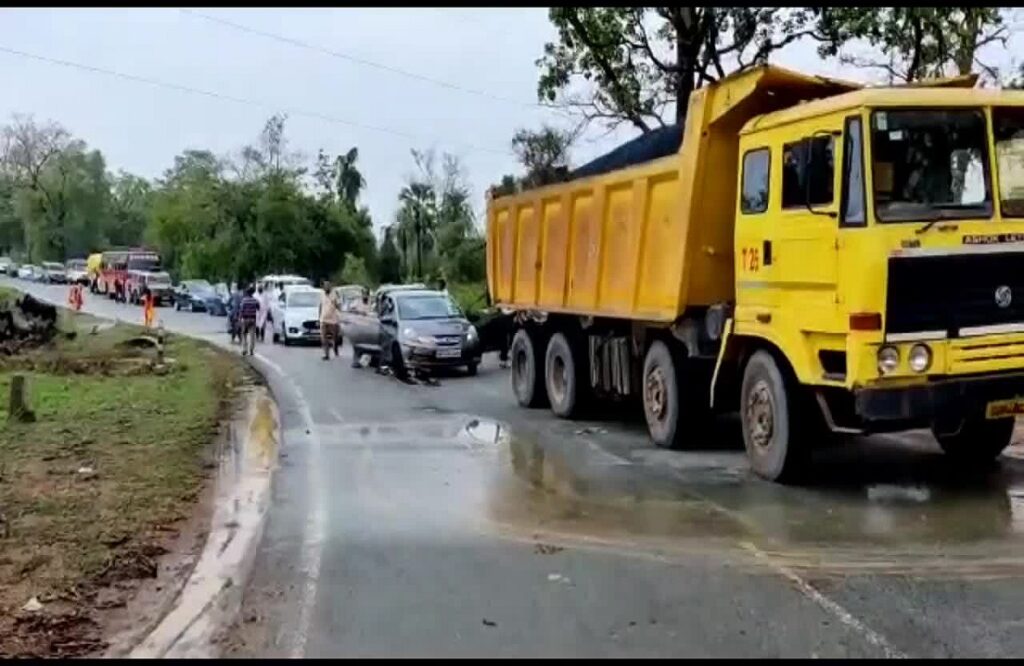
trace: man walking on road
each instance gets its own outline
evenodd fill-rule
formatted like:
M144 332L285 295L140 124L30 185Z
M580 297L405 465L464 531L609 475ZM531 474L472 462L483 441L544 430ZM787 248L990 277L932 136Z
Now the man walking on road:
M331 292L331 284L324 280L323 287L323 293L320 298L319 313L321 340L324 354L323 360L329 360L332 345L336 358L339 354L340 338L339 332L340 324L340 309L337 302Z
M257 319L260 309L260 302L254 295L254 290L250 287L245 290L245 295L239 306L239 324L241 328L242 355L253 355L256 335L256 325Z

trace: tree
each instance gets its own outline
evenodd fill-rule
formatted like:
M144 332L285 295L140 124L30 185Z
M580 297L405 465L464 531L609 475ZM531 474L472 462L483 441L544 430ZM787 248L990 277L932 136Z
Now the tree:
M538 131L523 129L517 130L512 139L512 148L525 170L525 174L521 180L522 187L531 188L565 180L569 166L569 150L575 138L575 133L558 129L545 125Z
M998 80L998 70L978 59L978 51L984 46L997 43L1005 47L1009 36L1009 29L998 8L916 7L875 7L871 8L834 7L816 9L820 40L819 53L822 57L839 56L842 63L884 71L890 83L906 83L925 78L971 73L977 68L992 80ZM856 41L864 42L875 51L867 56L844 52L844 48Z
M111 178L111 213L109 222L105 228L105 240L114 246L132 246L142 242L146 228L153 190L150 182L145 179L126 172L122 171Z
M382 284L397 283L401 282L402 277L401 258L394 241L395 228L386 226L378 254L379 256L379 280Z
M558 32L558 41L545 44L543 55L537 62L541 69L537 95L542 102L558 103L579 113L585 122L600 120L612 127L627 121L643 132L665 124L667 109L674 104L674 123L685 122L689 93L703 84L766 61L772 52L815 31L812 13L804 8L706 7L552 7L548 16ZM581 83L588 87L581 93L571 93L571 86Z
M336 190L340 199L355 209L359 194L367 183L355 164L358 158L358 148L353 147L344 155L339 155L336 159Z

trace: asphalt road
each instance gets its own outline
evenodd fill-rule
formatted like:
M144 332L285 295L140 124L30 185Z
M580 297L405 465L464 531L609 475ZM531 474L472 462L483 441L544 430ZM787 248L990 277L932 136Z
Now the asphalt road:
M989 471L971 476L948 466L927 433L851 440L818 455L815 486L793 489L763 482L749 474L734 420L725 419L701 452L667 452L651 447L636 413L610 409L597 421L571 423L515 406L506 372L489 356L476 377L444 376L436 386L404 384L349 365L349 353L325 363L316 348L286 348L268 343L259 346L255 363L266 375L280 403L285 439L272 506L239 624L223 641L226 656L503 656L990 657L1019 655L1024 647L1024 560L1024 465L1015 446ZM225 319L160 309L166 328L226 343ZM141 309L87 296L86 311L141 323ZM62 302L67 288L22 284L17 286Z

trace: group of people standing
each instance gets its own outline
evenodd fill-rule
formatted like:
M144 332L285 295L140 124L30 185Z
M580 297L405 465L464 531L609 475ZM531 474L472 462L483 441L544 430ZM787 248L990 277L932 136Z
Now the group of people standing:
M241 342L243 356L253 354L256 340L264 341L266 325L269 317L270 306L272 295L261 285L257 287L251 286L237 290L232 294L229 306L229 316L232 342L237 340Z
M265 338L266 326L270 317L270 305L283 291L283 284L279 283L272 288L266 288L262 285L237 290L232 296L229 311L231 322L232 341L239 340L242 346L242 355L253 355L256 341L264 342ZM329 360L331 349L338 358L341 344L340 319L340 306L332 291L330 283L325 281L322 286L322 292L319 307L319 321L321 341L325 360Z

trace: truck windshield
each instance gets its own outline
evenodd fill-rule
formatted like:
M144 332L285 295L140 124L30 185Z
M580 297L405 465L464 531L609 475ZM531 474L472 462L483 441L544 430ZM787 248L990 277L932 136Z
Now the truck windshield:
M993 113L995 149L999 180L1001 210L1004 217L1024 217L1024 108L1020 107L994 108Z
M952 110L918 109L914 110L877 110L872 115L871 137L875 215L880 222L927 221L984 217L990 217L992 212L986 144L986 122L981 110Z

